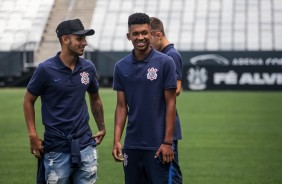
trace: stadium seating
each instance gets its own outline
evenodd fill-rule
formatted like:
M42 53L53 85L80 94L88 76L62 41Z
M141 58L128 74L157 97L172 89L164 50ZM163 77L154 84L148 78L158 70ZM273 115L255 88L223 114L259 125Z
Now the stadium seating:
M0 51L7 51L14 50L21 46L27 42L35 42L39 43L49 16L54 0L0 0L0 28L1 26L0 33Z
M241 1L231 0L158 0L146 0L142 1L128 0L97 0L95 9L93 14L91 26L96 30L96 35L94 39L89 40L91 47L104 51L118 51L131 50L132 46L127 40L125 36L127 31L127 19L130 14L136 12L145 12L150 16L155 16L160 18L164 24L166 33L170 41L174 43L179 50L183 51L196 50L194 51L217 50L239 51L268 50L282 50L282 0L245 0Z
M166 33L170 41L174 43L177 48L182 51L199 50L226 50L230 51L235 50L282 50L282 0L244 0L240 1L232 0L148 0L141 1L129 0L96 0L96 4L93 10L91 25L96 31L94 39L89 39L89 47L104 51L128 51L132 49L131 43L125 37L127 30L127 19L130 14L136 12L145 12L151 16L159 17L164 23ZM40 42L51 11L55 0L0 0L0 51L7 51L15 49L27 42Z
M80 18L86 28L94 28L96 33L93 37L87 37L88 43L88 47L86 47L86 58L95 61L99 69L101 76L107 77L111 77L113 65L120 56L120 53L133 50L131 42L126 39L128 16L135 12L144 12L151 16L159 17L164 23L166 35L179 51L282 51L282 0L144 0L140 1L132 0L0 0L0 59L1 63L0 78L0 87L14 83L10 77L18 77L30 69L45 60L49 57L55 55L60 49L60 45L56 37L55 29L59 22L67 19ZM30 42L34 43L26 46Z

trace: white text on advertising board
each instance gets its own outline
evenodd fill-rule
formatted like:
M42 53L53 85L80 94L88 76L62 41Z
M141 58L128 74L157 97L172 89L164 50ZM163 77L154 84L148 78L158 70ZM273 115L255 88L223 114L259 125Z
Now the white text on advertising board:
M235 72L231 70L227 72L220 72L214 73L213 80L215 81L213 81L215 85L225 84L226 85L238 85L236 84L243 85L282 85L282 73L252 73L246 72L241 74L241 76L240 76Z

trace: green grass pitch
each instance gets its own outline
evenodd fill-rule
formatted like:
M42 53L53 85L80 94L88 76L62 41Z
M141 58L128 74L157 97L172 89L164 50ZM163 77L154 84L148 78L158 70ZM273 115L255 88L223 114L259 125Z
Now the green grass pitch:
M183 91L178 98L177 105L182 125L183 136L183 140L179 142L179 157L185 184L282 184L282 92L195 92ZM22 106L23 96L25 92L25 88L5 89L0 89L0 166L0 184L30 184L35 183L36 165L36 159L29 153L29 142L23 114ZM111 154L113 139L113 125L115 102L116 104L115 92L110 89L101 89L100 94L104 105L107 134L103 142L98 148L99 152L98 181L99 184L120 184L124 183L123 176L122 165L114 161ZM37 128L42 138L43 128L41 124L40 107L40 99L38 99L36 105L37 117ZM97 130L92 117L91 120L91 126L94 132Z

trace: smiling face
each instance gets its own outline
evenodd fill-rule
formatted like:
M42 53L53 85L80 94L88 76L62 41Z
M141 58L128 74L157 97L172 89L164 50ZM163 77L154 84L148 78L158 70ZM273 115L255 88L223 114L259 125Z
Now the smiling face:
M84 49L87 45L86 36L80 36L71 34L69 35L64 35L63 37L63 41L65 44L66 48L70 54L75 56L79 56L83 55L84 51Z
M135 52L140 53L147 53L150 51L150 47L151 31L149 24L133 24L128 27L129 31L127 34L127 38L132 42Z

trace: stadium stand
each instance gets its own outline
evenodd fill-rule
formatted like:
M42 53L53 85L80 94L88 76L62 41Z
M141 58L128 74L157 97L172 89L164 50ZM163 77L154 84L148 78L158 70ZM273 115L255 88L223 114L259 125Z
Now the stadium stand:
M277 50L282 50L282 41L281 37L282 31L282 1L280 0L201 0L147 0L143 1L125 0L97 0L95 9L92 20L91 27L96 28L96 34L95 39L90 40L90 45L98 50L107 51L126 51L131 50L131 44L126 40L125 35L127 31L126 26L128 15L135 12L145 12L151 16L159 17L163 22L166 28L166 32L168 37L180 51L199 51L226 50L230 51Z
M0 49L2 51L7 51L14 50L18 48L27 42L35 42L40 43L42 35L54 2L54 0L39 0L41 1L35 0L0 0L0 27L1 25L0 42L1 42Z
M13 74L13 69L16 76L22 75L22 71L31 66L35 66L49 57L55 55L60 48L55 33L55 29L58 23L66 19L80 18L86 27L94 28L96 32L94 37L88 38L88 45L85 57L89 59L98 60L95 62L103 62L101 58L108 60L115 60L124 52L132 51L132 44L126 39L127 27L127 19L130 14L136 12L145 12L149 15L159 17L163 22L165 26L167 36L179 51L185 52L206 51L282 51L282 0L163 0L144 0L140 1L130 0L0 0L0 64L2 69L0 71L0 86L6 85L1 81L1 77ZM21 55L13 58L22 58L21 61L14 61L19 63L18 67L14 64L11 70L6 70L6 66L11 64L9 59L12 53ZM113 70L105 69L110 76ZM95 63L99 67L105 65L100 63ZM108 55L101 56L104 51ZM109 67L113 65L104 64Z
M140 1L128 0L106 0L86 1L64 0L59 1L51 0L0 0L0 51L6 51L13 50L27 42L37 42L35 43L55 41L49 38L54 38L54 34L50 34L44 35L44 30L47 32L54 32L55 25L60 21L68 18L85 17L87 26L90 20L90 27L94 27L96 31L95 39L89 40L90 48L95 48L99 50L105 50L122 51L131 50L131 44L125 39L126 29L126 24L128 15L134 12L145 12L152 16L156 16L163 20L166 28L166 32L171 41L175 43L176 47L180 50L186 51L193 50L282 50L282 0L246 0L242 1L228 0L149 0ZM49 55L47 54L34 60L39 62ZM46 44L41 50L45 50L51 44ZM71 9L76 9L76 14L72 13L69 13ZM47 27L53 22L54 25ZM56 15L52 12L58 12ZM40 50L40 48L34 48Z
M48 23L45 28L44 34L42 35L42 39L40 43L40 46L37 51L35 55L35 63L37 64L56 54L60 49L60 45L57 38L55 31L56 28L59 23L67 19L72 19L79 18L83 23L86 28L89 27L94 9L95 4L95 0L55 0L52 10L52 11L48 20Z
M38 49L37 48L41 40L42 35L54 2L54 0L43 0L39 1L35 0L1 0L0 3L0 73L0 86L12 86L16 85L25 81L30 78L31 69L34 65L33 60L34 51Z
M60 46L56 37L55 29L58 23L66 19L79 18L83 21L85 26L89 27L95 4L95 0L33 0L0 0L0 27L1 25L0 34L0 86L14 86L26 81L30 76L37 64L54 55L60 50Z

